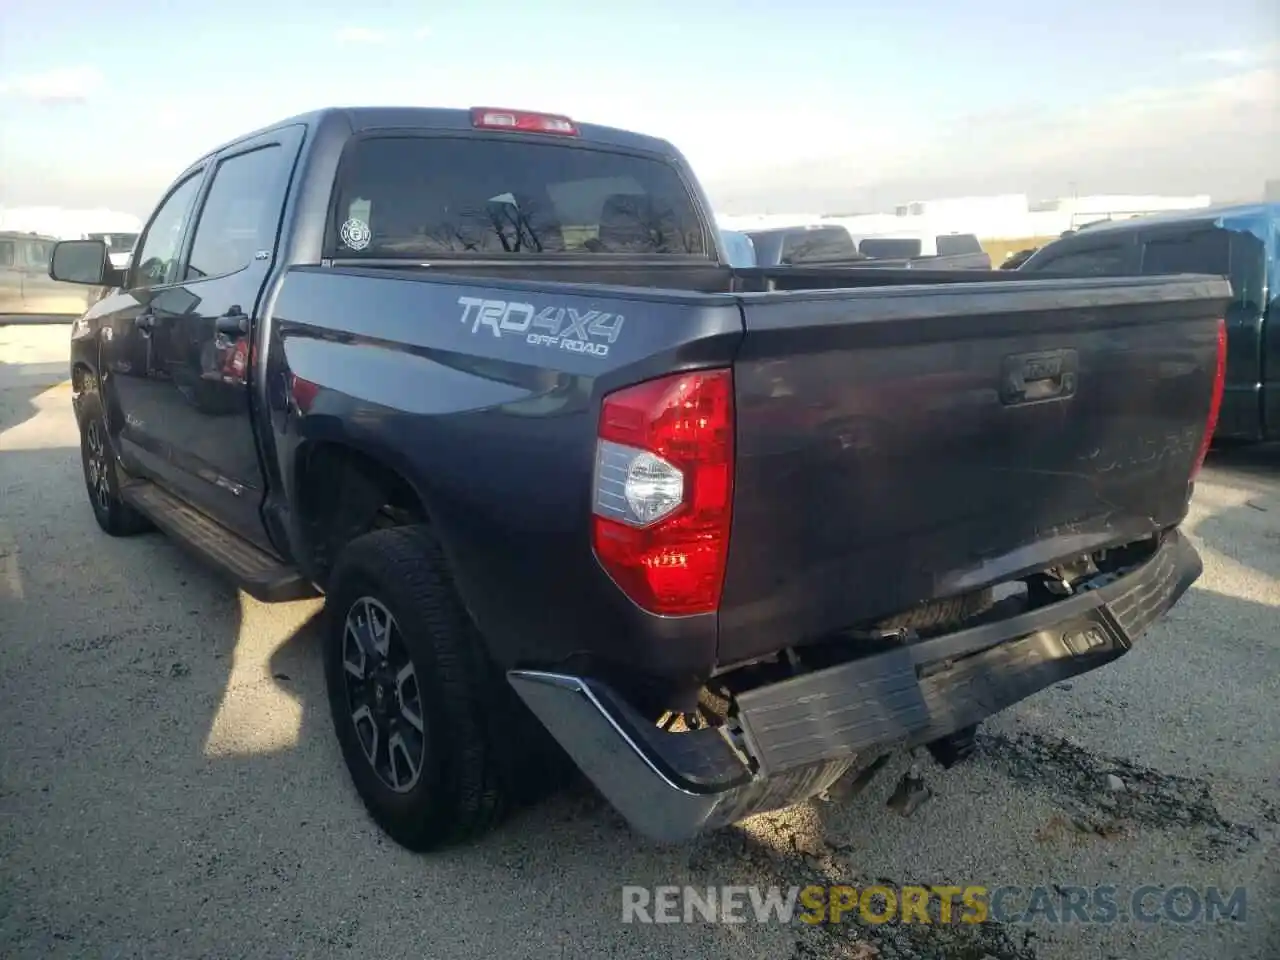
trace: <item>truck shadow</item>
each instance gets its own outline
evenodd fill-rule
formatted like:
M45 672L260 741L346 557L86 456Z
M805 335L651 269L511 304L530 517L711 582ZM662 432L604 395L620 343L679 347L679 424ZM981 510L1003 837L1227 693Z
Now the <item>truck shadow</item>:
M1213 447L1206 459L1206 465L1211 468L1228 470L1235 474L1272 483L1280 482L1280 443L1263 443L1259 444L1225 445Z
M68 448L4 454L0 485L20 476L30 481L3 513L2 529L21 576L18 592L0 597L0 816L24 829L0 833L10 906L0 947L18 956L74 955L78 952L180 955L263 955L263 926L239 920L270 907L272 939L290 956L355 949L370 923L425 956L577 957L617 955L622 885L757 883L783 885L849 881L860 874L836 871L837 858L858 850L892 860L897 882L939 882L936 845L921 836L947 836L953 821L941 796L906 821L883 806L894 766L857 796L761 818L681 847L660 847L638 839L581 779L535 805L518 810L496 832L476 843L420 857L395 846L368 820L351 785L330 728L319 645L322 612L317 602L262 606L220 583L159 534L117 541L98 532L84 497L76 450ZM907 936L896 926L839 932L753 924L749 948L734 925L678 924L634 930L664 956L846 956L853 935L872 941ZM1276 612L1233 598L1196 593L1181 608L1225 635ZM1007 958L1035 956L991 926L956 934L936 928L911 935L937 947ZM984 882L1011 875L1002 861L957 844L952 854ZM1009 846L1003 827L991 825L991 850ZM478 903L490 905L491 923L471 924ZM949 790L962 794L970 788L952 771ZM203 917L203 924L171 922L171 916ZM166 904L164 911L138 911L138 903Z
M1227 449L1211 457L1206 465L1211 469L1205 479L1230 491L1234 499L1244 501L1214 509L1192 525L1191 532L1208 547L1231 561L1280 581L1280 444Z
M28 421L39 412L35 399L68 378L68 368L66 362L17 364L0 361L0 434Z

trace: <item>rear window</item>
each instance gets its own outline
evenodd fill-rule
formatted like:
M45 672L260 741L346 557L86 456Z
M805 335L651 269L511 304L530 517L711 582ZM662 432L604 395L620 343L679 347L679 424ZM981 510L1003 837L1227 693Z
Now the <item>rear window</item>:
M567 145L480 138L432 137L376 137L353 142L346 152L339 175L337 206L328 246L336 257L417 258L450 255L626 254L643 256L708 255L702 225L691 197L673 166L661 160Z
M781 262L787 264L797 264L809 261L827 260L853 256L857 254L856 246L846 229L838 227L799 231L787 235L784 240L780 256Z
M869 238L861 241L859 245L859 252L866 256L879 259L894 259L919 257L922 253L922 240L911 238Z
M939 256L953 256L971 254L978 254L983 251L980 243L975 235L959 234L952 235L941 235L936 238L937 252Z

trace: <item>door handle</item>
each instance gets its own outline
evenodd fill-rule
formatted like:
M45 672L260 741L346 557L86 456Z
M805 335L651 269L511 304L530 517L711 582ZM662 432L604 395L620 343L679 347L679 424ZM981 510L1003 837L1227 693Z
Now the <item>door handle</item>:
M233 337L245 336L249 329L249 319L239 306L232 306L226 313L215 318L215 329L217 333Z
M145 312L140 314L136 317L134 322L136 327L145 335L150 334L155 324L155 315L149 312Z
M1074 396L1076 388L1078 357L1075 350L1066 349L1026 354L1011 355L1004 358L1000 398L1006 406Z

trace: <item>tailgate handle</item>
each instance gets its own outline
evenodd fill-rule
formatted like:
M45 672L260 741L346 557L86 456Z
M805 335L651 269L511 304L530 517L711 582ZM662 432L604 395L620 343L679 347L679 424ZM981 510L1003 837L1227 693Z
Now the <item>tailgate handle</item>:
M1077 351L1069 349L1006 356L1003 362L1001 393L1002 403L1012 405L1067 398L1075 394L1077 378Z

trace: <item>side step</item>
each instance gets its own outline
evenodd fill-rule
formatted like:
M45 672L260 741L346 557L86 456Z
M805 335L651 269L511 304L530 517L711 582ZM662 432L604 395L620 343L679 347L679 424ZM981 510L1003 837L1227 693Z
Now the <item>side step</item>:
M316 591L294 568L269 555L242 537L222 526L188 504L149 481L133 480L121 488L121 498L148 518L163 532L192 554L235 583L249 595L263 602L278 602L314 597Z

